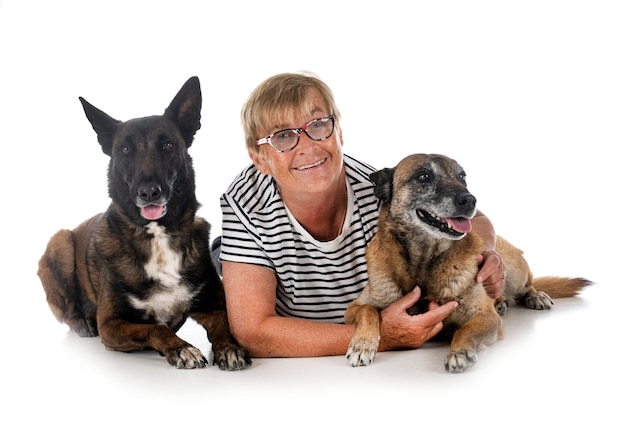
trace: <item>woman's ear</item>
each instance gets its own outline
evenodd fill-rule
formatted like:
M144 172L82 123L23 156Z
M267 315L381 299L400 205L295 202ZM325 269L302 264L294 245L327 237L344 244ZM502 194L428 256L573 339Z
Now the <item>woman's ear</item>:
M261 173L266 175L270 174L268 167L265 164L265 159L261 153L250 149L249 148L248 153L250 158L255 166Z

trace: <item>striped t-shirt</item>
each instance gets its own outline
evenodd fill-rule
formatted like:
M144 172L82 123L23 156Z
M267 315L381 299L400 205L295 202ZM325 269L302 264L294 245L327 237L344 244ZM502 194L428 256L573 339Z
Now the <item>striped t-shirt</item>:
M368 175L375 169L344 154L348 192L348 210L342 233L337 239L326 242L317 241L294 219L283 202L272 178L259 172L252 164L239 174L220 199L222 211L222 231L221 260L261 265L273 270L277 278L277 296L276 311L278 315L330 322L343 323L345 311L350 302L357 297L367 282L365 251L367 245L376 232L379 203Z

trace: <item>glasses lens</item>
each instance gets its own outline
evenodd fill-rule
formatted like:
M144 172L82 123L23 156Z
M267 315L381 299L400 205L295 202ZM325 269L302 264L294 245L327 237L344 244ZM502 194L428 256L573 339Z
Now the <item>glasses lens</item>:
M271 143L277 150L282 151L286 151L292 149L297 144L299 135L297 131L292 129L287 129L274 133L270 138Z
M322 118L316 119L310 122L306 127L305 131L311 139L316 140L322 140L330 137L333 131L334 127L334 120L329 116Z

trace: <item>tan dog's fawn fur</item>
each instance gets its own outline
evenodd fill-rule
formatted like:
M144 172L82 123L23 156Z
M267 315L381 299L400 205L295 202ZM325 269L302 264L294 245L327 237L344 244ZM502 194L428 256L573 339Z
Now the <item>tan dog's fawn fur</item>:
M443 155L414 154L405 158L394 168L388 168L372 173L376 196L382 201L377 233L371 241L366 252L369 281L362 293L348 308L345 315L346 324L355 324L355 332L346 355L352 366L364 366L373 362L379 345L379 312L418 286L422 293L419 303L456 301L460 304L444 321L444 331L453 333L450 348L445 360L445 369L450 372L461 372L475 364L477 351L494 343L502 334L502 317L506 312L510 300L532 309L549 309L553 306L552 298L571 297L592 282L583 278L543 277L534 279L522 252L498 235L496 249L506 265L505 296L495 301L488 296L482 285L476 282L479 255L483 250L481 237L471 231L471 220L476 214L476 199L467 189L464 169L455 161Z

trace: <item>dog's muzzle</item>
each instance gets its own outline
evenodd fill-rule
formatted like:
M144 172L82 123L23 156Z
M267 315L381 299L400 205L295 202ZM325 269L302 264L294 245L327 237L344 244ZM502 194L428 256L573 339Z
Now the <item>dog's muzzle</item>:
M470 219L475 215L476 209L476 198L470 193L464 192L456 195L455 200L455 205L458 212L457 216L447 217L439 216L423 209L418 209L417 214L418 218L430 226L437 229L441 232L453 238L462 238L467 233L471 231L472 225Z
M163 190L158 183L144 183L139 186L137 190L137 199L136 204L141 210L141 216L147 220L157 220L165 216L167 209L166 205L167 201L163 193Z

